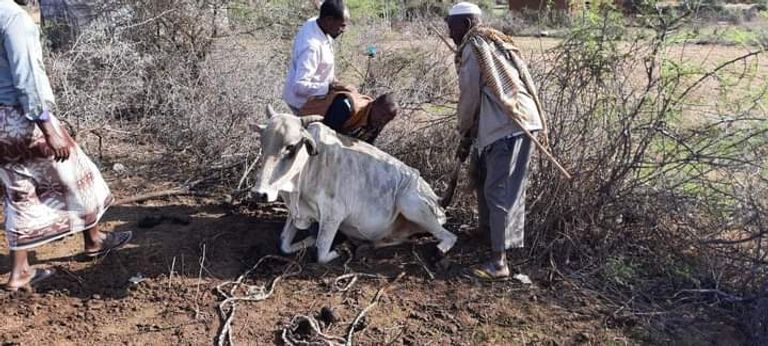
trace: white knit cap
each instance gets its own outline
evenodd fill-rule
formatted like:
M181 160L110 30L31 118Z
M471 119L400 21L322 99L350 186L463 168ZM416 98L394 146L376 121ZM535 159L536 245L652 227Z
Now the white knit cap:
M449 16L460 15L481 15L482 13L481 9L475 4L467 2L459 2L452 7L449 12Z

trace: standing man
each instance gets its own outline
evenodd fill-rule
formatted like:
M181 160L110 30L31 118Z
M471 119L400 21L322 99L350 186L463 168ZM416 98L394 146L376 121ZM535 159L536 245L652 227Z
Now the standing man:
M525 194L528 166L532 151L532 142L513 118L517 118L527 131L535 132L544 129L535 88L528 72L510 38L499 32L481 25L481 10L476 4L461 2L452 7L446 20L450 31L450 36L458 47L456 58L460 95L457 109L459 133L464 137L463 143L473 143L472 149L467 145L459 156L467 157L466 151L471 149L471 169L479 205L479 228L481 232L490 232L491 257L489 261L471 271L478 278L492 280L509 278L510 272L506 258L506 249L524 247Z
M345 31L349 18L349 13L343 0L327 0L322 3L319 17L311 18L302 26L294 40L291 60L283 94L283 98L294 113L298 113L312 97L323 97L331 91L345 89L342 85L335 80L335 65L333 47L333 41Z
M0 0L0 122L0 181L5 194L5 233L10 250L11 268L10 277L4 289L13 291L36 284L54 274L53 269L32 268L27 260L29 250L72 234L83 232L85 256L98 257L126 244L131 238L131 232L100 233L98 222L112 200L112 196L98 169L74 141L53 114L55 104L49 81L44 69L38 28L32 19L20 5L27 2L22 0Z

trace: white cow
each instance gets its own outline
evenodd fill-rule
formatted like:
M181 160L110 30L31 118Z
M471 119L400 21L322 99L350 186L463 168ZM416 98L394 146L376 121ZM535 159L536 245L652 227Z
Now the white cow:
M438 249L444 254L454 246L457 237L442 227L445 222L445 213L437 203L438 198L416 170L369 144L339 134L321 123L322 116L300 117L288 114L276 114L272 107L267 107L268 121L266 125L251 125L252 129L260 133L263 156L263 165L252 192L272 203L279 197L286 203L289 215L281 235L280 249L286 253L293 253L316 244L319 263L326 263L338 257L338 253L330 249L337 230L352 238L369 241L377 247L397 244L416 233L429 232L439 240ZM298 228L307 230L314 221L319 223L317 238L311 237L297 243L293 243Z

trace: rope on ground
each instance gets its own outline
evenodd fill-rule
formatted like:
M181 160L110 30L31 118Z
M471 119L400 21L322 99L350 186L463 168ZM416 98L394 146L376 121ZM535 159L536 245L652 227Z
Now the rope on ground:
M381 297L389 287L390 287L400 280L405 274L405 272L401 272L395 279L386 285L379 289L369 305L359 313L353 321L348 330L346 342L345 346L353 346L353 335L356 330L357 325L365 316L371 309L377 305Z
M350 272L351 270L349 264L354 258L354 254L348 247L344 247L339 250L345 252L349 255L347 259L343 265L345 274L341 275L334 279L333 284L333 288L340 292L345 292L351 289L352 286L361 278L382 278L380 275L364 273L354 272Z
M313 345L320 343L330 346L345 346L346 340L340 337L332 336L326 334L322 332L319 322L314 317L303 315L295 315L292 319L288 327L284 328L282 332L282 338L284 343L289 346L306 346ZM317 337L323 338L319 341L307 341L301 340L294 336L295 332L302 328L310 327ZM309 334L308 331L304 331L304 334Z
M332 336L324 333L319 322L314 317L303 315L297 315L292 318L290 324L282 330L282 340L286 345L291 346L325 345L330 346L353 346L353 336L355 332L365 328L358 329L358 326L365 317L379 302L383 294L393 285L405 276L405 272L401 272L396 278L378 290L368 306L365 307L354 319L348 328L346 338ZM309 335L312 339L308 340L299 338L295 334ZM345 274L348 275L360 275L356 273Z
M241 275L234 281L228 281L221 284L216 287L217 293L225 299L218 305L220 318L223 322L217 339L219 346L230 345L234 345L232 323L235 316L237 302L246 301L262 301L271 297L278 283L282 280L289 277L298 275L303 270L297 261L278 256L268 255L263 257L250 269ZM281 274L274 278L269 285L250 285L244 284L250 273L258 269L261 264L270 259L288 263Z
M352 272L351 273L344 274L334 279L333 286L337 291L344 292L348 291L358 280L360 278L382 278L381 276L374 274Z

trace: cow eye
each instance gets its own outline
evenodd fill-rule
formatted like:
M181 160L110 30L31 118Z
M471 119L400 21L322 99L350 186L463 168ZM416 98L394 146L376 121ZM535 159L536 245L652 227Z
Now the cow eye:
M298 148L298 145L296 144L292 145L288 145L286 148L286 155L290 157L294 156L295 155Z

